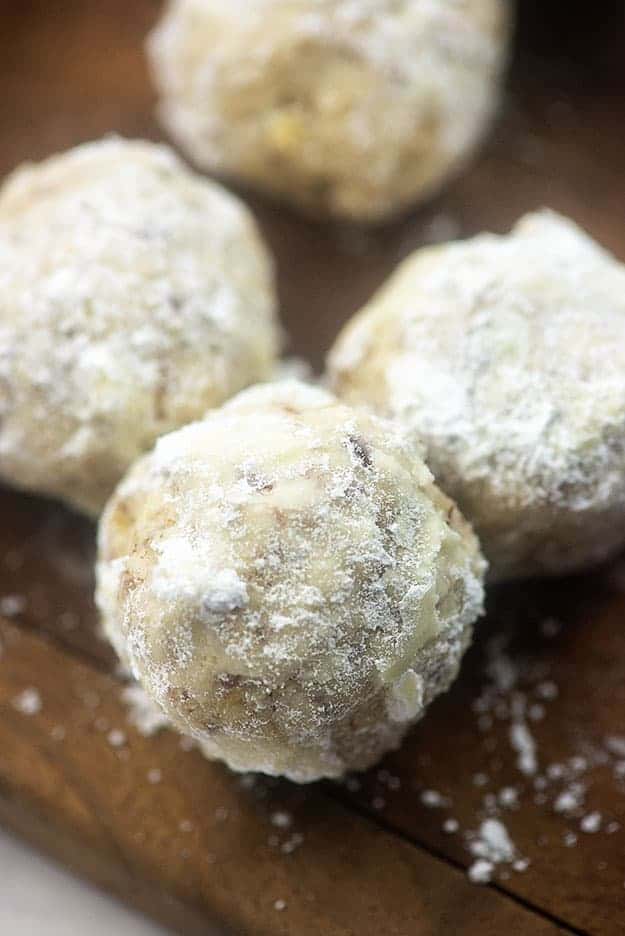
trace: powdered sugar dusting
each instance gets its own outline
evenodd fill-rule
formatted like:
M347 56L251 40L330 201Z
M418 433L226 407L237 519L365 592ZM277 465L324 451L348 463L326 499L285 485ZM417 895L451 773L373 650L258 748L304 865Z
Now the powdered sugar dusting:
M508 236L480 235L474 239L418 251L405 261L379 294L348 325L328 358L333 384L349 402L366 403L424 436L426 459L441 484L475 524L496 579L561 572L598 561L622 545L625 513L625 466L621 441L625 404L625 365L620 351L625 345L625 269L570 221L545 210L522 219Z
M181 0L170 7L149 39L147 49L161 97L160 116L175 139L205 168L241 175L249 181L288 198L314 213L328 213L355 219L378 219L439 186L469 153L483 133L497 103L499 80L506 55L507 5L499 0L474 0L468 5L449 0L425 0L401 4L368 0L334 0L302 4L196 2ZM275 173L276 157L284 170Z
M588 861L600 854L604 837L623 833L618 808L618 793L625 792L625 764L623 738L617 731L593 737L585 731L583 718L576 722L567 712L566 683L554 677L564 670L551 662L558 641L569 639L568 625L552 617L536 620L535 598L520 602L518 590L505 589L496 600L491 626L487 625L482 652L481 684L472 701L474 739L469 742L471 726L466 724L457 737L462 739L461 779L450 773L448 747L429 732L427 722L411 753L404 757L401 753L368 778L346 782L347 791L365 799L372 812L384 811L388 820L408 829L406 792L395 804L393 789L414 789L415 830L435 847L456 854L450 836L466 851L467 876L473 883L506 882L515 874L540 873L546 856L540 852L548 844L547 857L551 862L555 849L588 848ZM605 860L595 863L598 870L608 870L615 851L606 844ZM527 630L536 644L527 652ZM540 705L540 719L532 720L532 710ZM567 713L561 732L556 720ZM605 795L611 778L614 792ZM429 753L428 744L433 742L434 754ZM560 757L552 755L556 744Z
M224 757L236 769L255 769L305 780L373 762L383 750L396 746L407 728L454 677L481 605L483 564L472 535L448 500L435 489L415 450L392 425L340 406L328 392L299 382L280 382L247 390L207 418L161 440L119 488L101 524L98 599L108 632L148 691L179 728L197 739L207 757Z
M97 513L126 468L163 433L196 418L249 383L271 375L279 342L271 265L246 207L218 186L189 172L168 147L111 138L78 147L35 166L20 167L0 189L0 460L4 477L16 484L60 496L90 512Z

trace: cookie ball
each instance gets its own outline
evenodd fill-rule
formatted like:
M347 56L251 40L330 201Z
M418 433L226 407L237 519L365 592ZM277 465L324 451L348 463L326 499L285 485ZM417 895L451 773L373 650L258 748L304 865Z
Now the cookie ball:
M0 478L9 483L62 498L87 513L97 514L128 466L162 434L196 418L251 383L265 379L274 369L279 338L271 263L250 214L240 202L219 187L190 173L166 147L108 138L14 171L0 190Z
M625 268L568 219L546 211L524 217L508 236L483 235L468 241L417 251L342 332L329 358L332 385L347 402L367 405L422 435L427 461L441 487L455 500L478 532L494 580L564 573L598 562L620 548L625 541Z
M482 606L484 564L474 535L451 501L436 488L416 449L393 425L343 406L323 390L295 381L250 388L202 420L163 438L125 477L105 510L100 525L97 599L107 634L147 692L177 727L200 741L205 752L239 770L260 771L304 782L367 767L398 742L432 699L452 682Z
M252 3L224 3L219 0L170 0L160 23L150 37L147 48L160 98L159 117L174 139L202 168L234 177L292 203L310 214L376 222L431 194L462 165L482 137L496 108L507 45L509 12L508 0L407 0L256 0Z

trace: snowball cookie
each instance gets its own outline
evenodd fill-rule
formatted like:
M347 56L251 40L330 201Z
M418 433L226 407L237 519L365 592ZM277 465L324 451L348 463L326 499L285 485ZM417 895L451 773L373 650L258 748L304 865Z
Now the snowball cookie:
M301 783L366 767L399 743L408 726L423 713L425 706L452 682L482 603L483 562L475 537L451 501L437 489L413 446L391 424L346 408L325 391L296 381L251 388L203 420L165 437L129 473L106 508L100 525L97 599L109 637L147 691L179 729L199 739L206 753L238 769L281 774Z
M148 41L148 52L160 96L160 117L171 134L201 167L237 177L294 203L310 213L359 220L379 220L430 194L463 163L483 134L496 107L508 33L508 0L284 0L224 1L220 0L171 0L162 19Z
M99 510L130 463L162 434L196 418L245 386L267 376L273 370L278 342L271 265L251 217L242 204L222 189L190 173L166 147L109 138L15 171L0 190L0 477L11 484L57 496L92 514Z
M369 405L423 435L427 461L442 488L456 500L477 531L495 579L568 572L596 562L618 549L625 542L625 269L569 220L546 211L524 217L508 236L483 235L469 241L422 250L411 256L376 297L349 323L330 354L329 364L334 388L349 402Z

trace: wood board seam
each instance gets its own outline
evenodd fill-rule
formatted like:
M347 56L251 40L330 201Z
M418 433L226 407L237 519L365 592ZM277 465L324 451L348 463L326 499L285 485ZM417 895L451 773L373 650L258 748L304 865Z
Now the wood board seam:
M340 792L339 787L328 782L318 785L317 789L320 796L325 799L329 799L352 816L357 818L371 827L382 831L435 861L440 862L462 873L466 873L466 867L462 863L424 842L413 837L393 824L370 812ZM119 676L96 657L66 641L60 636L50 632L36 625L21 621L11 622L6 623L26 632L35 639L44 642L51 642L65 657L79 662L86 667L93 669L111 679L121 687L124 682ZM491 882L488 886L502 897L511 901L527 912L535 916L555 925L571 936L592 936L592 934L575 926L495 882Z
M365 808L341 793L337 787L332 788L328 783L327 794L333 801L338 802L348 809L350 813L355 814L368 821L381 830L426 853L433 858L442 861L457 870L466 873L466 866L461 862L447 855L428 843L414 837L392 823L377 814L371 813ZM588 931L580 928L510 890L506 889L502 884L492 881L485 885L502 896L511 900L526 910L559 927L562 931L574 936L594 936Z

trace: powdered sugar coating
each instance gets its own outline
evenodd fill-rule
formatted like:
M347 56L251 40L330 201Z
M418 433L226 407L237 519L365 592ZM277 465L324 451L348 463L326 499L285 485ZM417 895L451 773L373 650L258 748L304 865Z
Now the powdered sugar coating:
M497 104L499 83L507 45L508 3L504 0L263 0L223 3L218 0L171 0L147 47L154 77L161 95L160 117L171 134L199 165L216 172L230 174L291 201L313 214L372 220L383 218L433 191L460 166L482 136Z
M477 529L494 578L559 573L599 561L620 547L625 539L625 269L569 220L545 210L522 219L509 236L482 235L470 241L419 251L407 260L378 295L350 322L328 357L333 386L348 402L366 404L422 434L428 463L442 488L453 497Z
M146 690L180 729L200 740L204 753L225 760L233 769L282 774L301 782L365 767L395 746L431 700L452 682L482 605L484 564L474 536L452 503L436 487L412 445L388 423L344 407L325 391L295 381L250 388L204 419L162 439L126 476L106 509L100 524L97 599L107 634Z
M274 366L278 341L271 265L252 219L243 205L221 188L190 173L167 147L112 138L83 146L12 173L0 191L0 475L8 482L61 497L88 512L97 512L131 462L152 445L157 436L190 421L250 383L269 376Z

